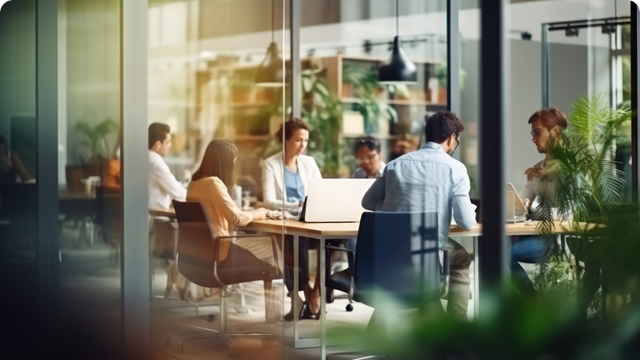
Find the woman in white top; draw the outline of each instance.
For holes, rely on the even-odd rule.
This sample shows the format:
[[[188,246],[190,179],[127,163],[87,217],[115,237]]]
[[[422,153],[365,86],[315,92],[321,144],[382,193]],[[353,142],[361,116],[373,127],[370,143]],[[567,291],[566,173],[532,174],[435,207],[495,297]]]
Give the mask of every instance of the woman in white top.
[[[319,168],[312,157],[303,154],[309,140],[309,129],[303,121],[297,118],[292,118],[283,125],[275,136],[281,143],[284,137],[284,152],[279,153],[267,159],[264,166],[262,179],[265,208],[297,212],[305,199],[307,192],[309,180],[322,178]],[[306,299],[300,313],[301,318],[319,319],[320,296],[319,278],[318,276],[313,287],[309,284],[308,249],[316,246],[317,241],[301,237],[299,243],[299,269],[300,273],[299,289],[304,289]],[[289,290],[292,300],[296,295],[298,304],[303,304],[298,294],[293,294],[293,240],[292,236],[287,236],[285,243],[285,259],[287,263],[285,270],[285,282]],[[284,320],[292,320],[296,309],[291,308],[291,312],[286,316]]]

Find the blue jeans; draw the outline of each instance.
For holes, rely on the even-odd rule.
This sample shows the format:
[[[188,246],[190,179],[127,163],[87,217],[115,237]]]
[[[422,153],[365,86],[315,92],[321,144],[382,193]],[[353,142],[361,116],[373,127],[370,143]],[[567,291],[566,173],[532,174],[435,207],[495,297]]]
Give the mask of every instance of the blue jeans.
[[[511,254],[512,252],[511,263],[512,279],[520,289],[524,292],[532,294],[536,292],[529,278],[519,262],[528,263],[542,263],[551,251],[551,244],[544,240],[533,237],[528,237],[514,241],[513,240]]]

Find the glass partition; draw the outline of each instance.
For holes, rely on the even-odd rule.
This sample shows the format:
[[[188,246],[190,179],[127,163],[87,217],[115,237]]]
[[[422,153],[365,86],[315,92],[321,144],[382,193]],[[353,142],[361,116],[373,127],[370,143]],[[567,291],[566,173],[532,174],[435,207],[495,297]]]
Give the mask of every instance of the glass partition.
[[[289,44],[283,37],[285,30],[284,0],[251,1],[201,0],[203,1],[149,1],[148,96],[148,120],[150,131],[150,264],[151,274],[150,335],[153,348],[179,358],[225,358],[229,353],[239,357],[262,358],[281,358],[283,339],[282,220],[276,213],[270,213],[273,220],[265,221],[265,193],[274,193],[278,184],[271,181],[269,190],[264,189],[263,171],[266,159],[281,151],[282,145],[274,136],[288,111],[290,66],[286,55]],[[197,207],[172,206],[170,201],[158,202],[155,193],[162,188],[153,169],[154,163],[165,164],[178,188],[169,197]],[[197,221],[207,225],[196,232],[190,225],[203,212],[206,216]],[[169,138],[152,138],[152,129],[158,129]],[[209,231],[214,234],[214,244],[201,240],[211,236]],[[214,271],[197,271],[197,265]]]
[[[59,306],[73,318],[82,318],[101,325],[111,334],[120,334],[122,328],[121,261],[123,257],[123,217],[120,164],[121,148],[120,140],[121,124],[120,6],[118,1],[107,0],[90,2],[67,0],[58,2],[58,202],[60,262],[59,289]]]

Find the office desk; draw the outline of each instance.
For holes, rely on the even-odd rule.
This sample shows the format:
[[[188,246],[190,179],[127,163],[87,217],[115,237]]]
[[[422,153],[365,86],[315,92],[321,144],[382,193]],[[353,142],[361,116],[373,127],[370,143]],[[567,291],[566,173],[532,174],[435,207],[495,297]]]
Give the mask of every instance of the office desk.
[[[324,247],[326,240],[331,239],[357,238],[359,223],[307,223],[291,220],[257,220],[240,229],[267,233],[292,235],[294,239],[294,268],[299,267],[298,255],[299,237],[303,236],[320,240],[320,268],[321,302],[320,316],[321,334],[321,339],[299,339],[298,318],[294,313],[294,344],[296,348],[321,347],[321,359],[326,359],[326,312],[325,265],[326,261]],[[450,227],[450,236],[473,237],[474,273],[474,292],[473,297],[476,315],[478,313],[479,301],[478,253],[477,249],[478,237],[482,236],[482,224],[477,224],[469,230],[463,229],[456,225]],[[505,224],[506,236],[527,235],[536,236],[538,227],[519,223],[514,224]],[[571,233],[570,224],[556,222],[553,234],[564,234]],[[298,272],[294,270],[294,292],[298,292]],[[295,296],[291,301],[295,301]]]

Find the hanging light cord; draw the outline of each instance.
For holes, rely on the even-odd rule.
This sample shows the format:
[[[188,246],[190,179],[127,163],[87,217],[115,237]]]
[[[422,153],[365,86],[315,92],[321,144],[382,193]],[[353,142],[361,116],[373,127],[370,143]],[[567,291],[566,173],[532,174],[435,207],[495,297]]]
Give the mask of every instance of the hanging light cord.
[[[275,42],[275,31],[274,27],[275,21],[275,0],[272,0],[272,25],[271,23],[272,31],[272,42]]]
[[[396,36],[399,36],[399,0],[396,0]]]

